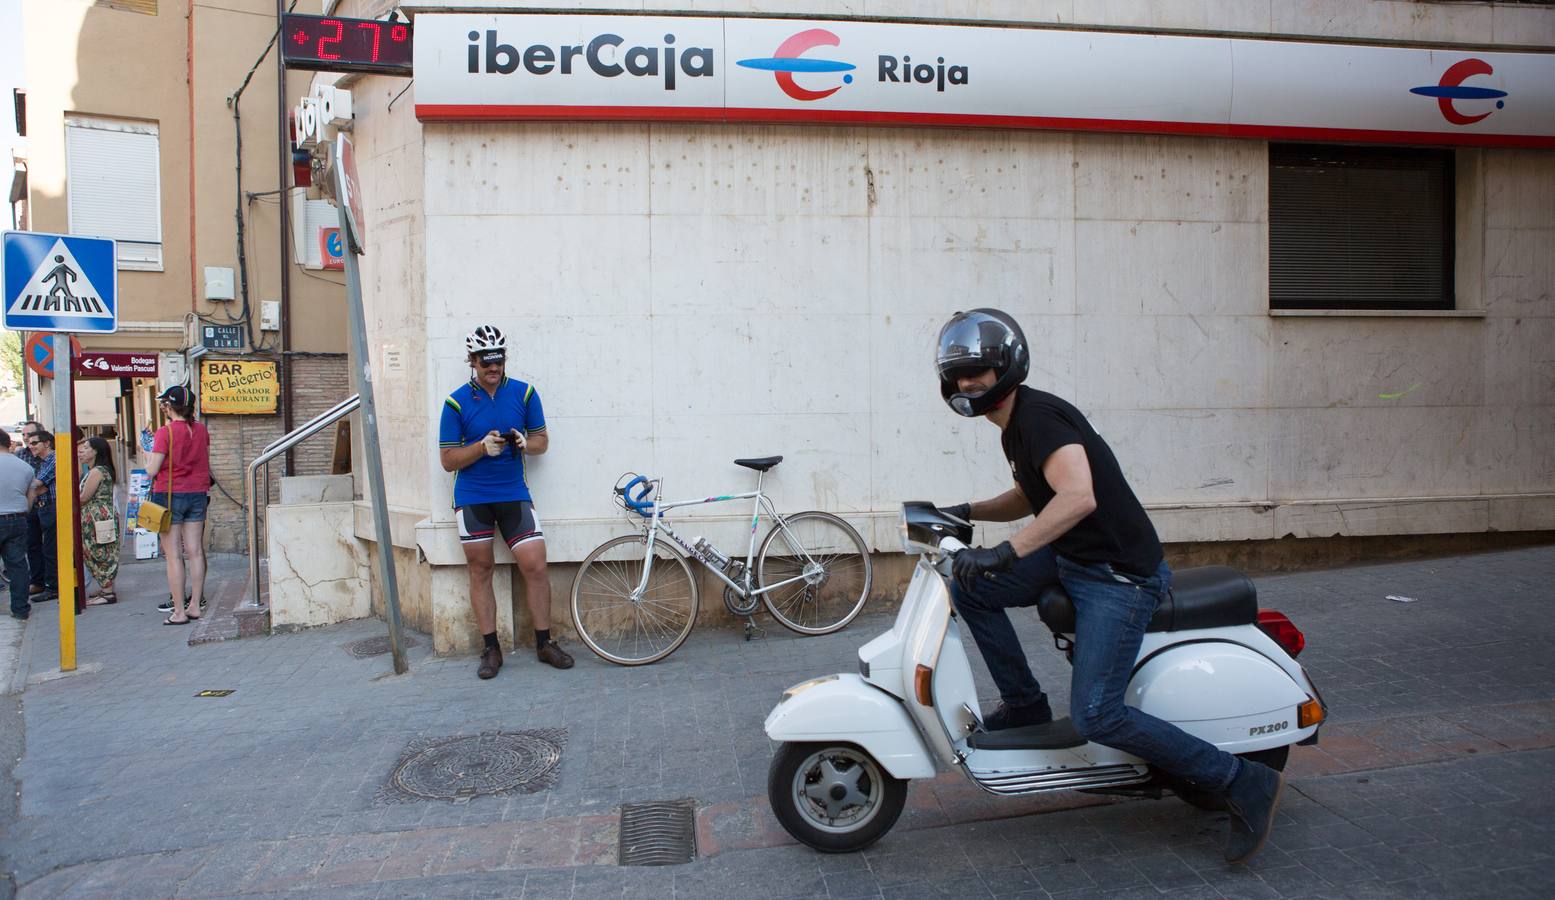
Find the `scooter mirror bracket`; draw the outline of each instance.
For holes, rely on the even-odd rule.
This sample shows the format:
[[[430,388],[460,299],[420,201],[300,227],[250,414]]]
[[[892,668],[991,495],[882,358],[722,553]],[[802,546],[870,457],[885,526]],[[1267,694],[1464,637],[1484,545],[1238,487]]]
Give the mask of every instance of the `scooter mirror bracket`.
[[[955,549],[960,549],[969,543],[972,537],[972,524],[943,512],[927,501],[910,501],[903,504],[899,527],[904,553],[925,555],[937,563],[941,556]]]

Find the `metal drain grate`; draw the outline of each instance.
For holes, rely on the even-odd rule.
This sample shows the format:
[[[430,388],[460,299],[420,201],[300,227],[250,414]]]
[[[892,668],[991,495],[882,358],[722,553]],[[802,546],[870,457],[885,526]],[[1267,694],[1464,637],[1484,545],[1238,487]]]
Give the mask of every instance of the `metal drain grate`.
[[[375,799],[378,804],[433,800],[465,801],[480,796],[535,792],[551,786],[559,773],[559,766],[566,739],[565,729],[538,729],[519,732],[489,732],[478,735],[430,740],[422,739],[412,741]]]
[[[691,863],[697,856],[695,833],[695,801],[690,799],[671,801],[661,801],[626,804],[622,806],[620,816],[618,866],[661,866]]]
[[[342,645],[343,649],[352,656],[359,659],[381,655],[390,652],[390,641],[388,635],[379,635],[358,640]],[[406,636],[404,640],[404,648],[408,650],[419,645],[419,641],[412,637]]]

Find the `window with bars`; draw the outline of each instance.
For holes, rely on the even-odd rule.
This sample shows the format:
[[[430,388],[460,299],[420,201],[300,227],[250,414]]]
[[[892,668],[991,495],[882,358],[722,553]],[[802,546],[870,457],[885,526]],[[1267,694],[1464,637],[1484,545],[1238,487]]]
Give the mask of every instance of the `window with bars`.
[[[1454,308],[1454,155],[1452,150],[1288,144],[1269,145],[1269,258],[1270,304],[1273,309],[1437,310]]]
[[[66,120],[67,185],[69,228],[71,234],[112,238],[117,241],[118,266],[122,270],[163,270],[160,209],[159,132],[155,123],[69,115]]]

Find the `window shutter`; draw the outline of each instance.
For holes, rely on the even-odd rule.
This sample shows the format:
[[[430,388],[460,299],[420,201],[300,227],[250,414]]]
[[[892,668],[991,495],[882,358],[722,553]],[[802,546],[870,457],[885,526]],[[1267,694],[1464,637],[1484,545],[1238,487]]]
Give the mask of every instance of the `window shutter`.
[[[156,125],[72,117],[66,121],[69,221],[69,230],[74,234],[112,238],[118,241],[118,260],[120,269],[162,270],[160,203],[159,141]]]
[[[1269,201],[1270,304],[1275,309],[1448,309],[1453,307],[1453,153],[1447,150],[1271,145]]]
[[[158,0],[96,0],[95,6],[150,15],[157,15],[158,9]]]

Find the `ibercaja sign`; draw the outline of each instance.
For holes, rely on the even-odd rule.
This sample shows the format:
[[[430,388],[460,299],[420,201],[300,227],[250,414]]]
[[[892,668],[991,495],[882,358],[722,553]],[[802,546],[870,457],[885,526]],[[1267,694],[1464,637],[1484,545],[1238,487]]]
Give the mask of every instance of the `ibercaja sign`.
[[[1555,55],[1052,29],[818,20],[632,16],[429,13],[418,16],[414,38],[417,116],[424,120],[510,119],[771,121],[1140,132],[1273,139],[1555,147]]]

